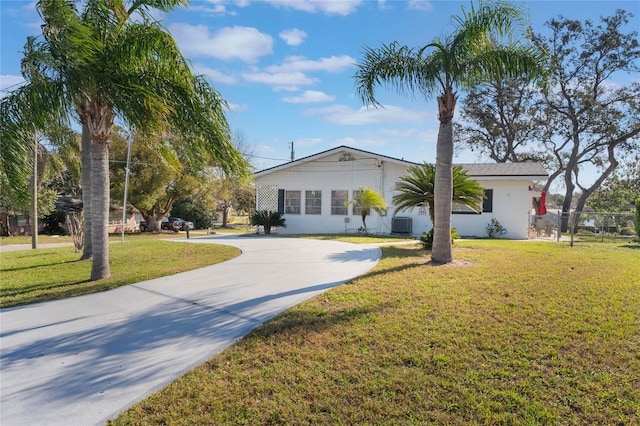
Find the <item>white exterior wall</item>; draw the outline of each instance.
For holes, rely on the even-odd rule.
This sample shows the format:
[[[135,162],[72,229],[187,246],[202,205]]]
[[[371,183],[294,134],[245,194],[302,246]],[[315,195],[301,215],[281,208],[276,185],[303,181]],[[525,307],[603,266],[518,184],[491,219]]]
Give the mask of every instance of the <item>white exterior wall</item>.
[[[348,215],[331,215],[331,190],[347,190],[351,201],[354,191],[368,187],[382,194],[388,206],[391,205],[392,194],[391,190],[398,177],[403,174],[405,169],[403,165],[393,164],[378,160],[378,158],[353,155],[354,161],[340,161],[342,154],[326,156],[319,160],[297,164],[283,170],[276,171],[256,179],[259,199],[261,186],[272,186],[289,191],[301,191],[301,214],[285,214],[287,229],[278,229],[278,233],[336,233],[356,231],[363,224],[360,215],[352,215],[352,206],[348,207]],[[322,190],[322,200],[321,215],[305,215],[305,192],[309,190]],[[366,219],[370,232],[390,233],[391,229],[391,220],[389,216],[381,217],[374,210]],[[345,217],[349,217],[349,223],[345,223]]]
[[[474,178],[486,189],[493,189],[493,212],[484,212],[478,215],[474,214],[452,214],[452,226],[456,228],[458,234],[464,236],[487,237],[486,227],[494,217],[508,231],[500,238],[513,239],[528,239],[529,212],[531,207],[531,200],[528,189],[531,182],[527,180],[484,180],[480,178]]]
[[[301,163],[257,177],[256,184],[258,191],[258,208],[260,208],[261,186],[297,191],[301,191],[301,214],[283,214],[288,228],[279,228],[277,232],[281,234],[320,233],[333,233],[356,232],[362,225],[361,216],[352,214],[353,208],[348,206],[348,215],[331,215],[331,190],[347,190],[351,201],[354,191],[368,187],[382,194],[388,206],[387,215],[382,217],[374,211],[366,218],[369,233],[391,233],[392,215],[412,217],[412,235],[419,236],[433,227],[426,211],[415,209],[397,213],[392,202],[393,187],[400,177],[405,174],[406,166],[372,156],[353,154],[354,161],[341,161],[342,152],[316,160]],[[527,239],[528,217],[531,202],[527,188],[531,182],[527,180],[486,180],[475,178],[484,188],[493,189],[493,212],[478,214],[453,214],[452,219],[452,226],[456,228],[459,235],[466,236],[486,237],[486,225],[495,217],[508,231],[502,238],[517,239]],[[305,191],[318,190],[322,191],[321,215],[305,214]],[[345,224],[345,217],[349,217],[349,222]]]

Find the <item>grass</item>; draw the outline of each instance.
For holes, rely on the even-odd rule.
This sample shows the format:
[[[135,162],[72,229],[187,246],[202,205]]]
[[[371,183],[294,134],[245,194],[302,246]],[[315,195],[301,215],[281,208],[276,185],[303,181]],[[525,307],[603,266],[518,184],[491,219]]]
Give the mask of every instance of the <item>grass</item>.
[[[273,424],[514,424],[638,424],[640,413],[640,258],[633,246],[601,243],[571,247],[563,243],[478,240],[455,242],[456,265],[430,266],[428,254],[416,246],[383,247],[383,258],[370,273],[285,312],[228,349],[122,414],[110,425]]]
[[[2,253],[0,261],[0,272],[2,279],[0,285],[0,308],[70,297],[102,291],[125,285],[189,270],[221,262],[239,255],[240,251],[232,247],[206,244],[183,244],[160,240],[172,234],[134,234],[126,236],[124,245],[120,243],[120,238],[112,237],[110,248],[110,260],[111,278],[90,282],[91,260],[79,260],[80,254],[75,252],[73,247],[50,248]]]
[[[125,241],[130,241],[156,239],[186,238],[186,232],[173,232],[163,231],[156,233],[125,233]],[[71,236],[65,235],[50,235],[40,234],[38,237],[38,244],[63,243],[73,243]],[[15,245],[31,245],[31,236],[11,236],[7,237],[0,237],[0,246]],[[114,233],[109,236],[111,242],[121,242],[121,233]],[[191,231],[191,235],[196,234],[205,234],[207,231]]]

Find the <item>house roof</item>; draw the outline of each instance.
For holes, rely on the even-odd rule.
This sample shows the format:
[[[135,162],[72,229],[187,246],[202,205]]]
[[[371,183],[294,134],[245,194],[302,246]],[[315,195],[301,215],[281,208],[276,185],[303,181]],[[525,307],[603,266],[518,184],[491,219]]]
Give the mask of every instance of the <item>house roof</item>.
[[[540,163],[532,162],[520,162],[518,163],[469,163],[459,164],[467,171],[470,176],[479,177],[488,177],[509,176],[514,177],[521,176],[547,178],[548,177],[548,173]]]
[[[524,177],[532,179],[546,179],[548,174],[541,164],[533,162],[523,162],[519,163],[473,163],[459,164],[468,172],[471,177],[499,177],[503,178],[514,177]],[[348,153],[366,156],[376,160],[389,162],[407,166],[415,165],[420,163],[413,162],[346,146],[340,146],[276,166],[256,172],[254,176],[257,177],[263,176],[295,166],[310,162],[317,161],[328,156],[343,152]]]
[[[305,157],[279,165],[259,171],[254,174],[257,177],[265,175],[305,163],[319,160],[328,156],[343,152],[354,154],[363,155],[375,159],[392,162],[407,166],[417,164],[412,162],[367,151],[345,146],[340,146],[338,147],[327,150]]]

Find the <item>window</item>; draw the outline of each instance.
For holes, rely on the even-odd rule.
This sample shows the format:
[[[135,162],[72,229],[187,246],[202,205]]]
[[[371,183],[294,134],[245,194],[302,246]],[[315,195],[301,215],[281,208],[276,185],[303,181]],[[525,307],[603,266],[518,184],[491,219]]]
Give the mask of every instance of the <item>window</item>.
[[[321,213],[321,191],[316,190],[314,191],[305,191],[305,214],[309,214],[320,215]]]
[[[457,203],[453,203],[452,208],[452,214],[471,214],[492,213],[492,207],[493,189],[487,189],[483,192],[485,197],[482,204],[482,211],[476,211],[467,206]]]
[[[333,190],[331,193],[331,215],[348,215],[348,210],[346,204],[348,200],[348,190]]]
[[[485,192],[485,199],[483,200],[482,211],[483,212],[489,212],[489,213],[493,212],[493,189],[486,189]]]
[[[353,210],[352,214],[360,216],[362,212],[362,208],[359,206],[353,205]],[[362,190],[353,190],[352,194],[353,198],[351,199],[355,199],[360,195],[361,191]]]
[[[285,214],[301,214],[301,191],[288,191],[288,189],[285,193]]]

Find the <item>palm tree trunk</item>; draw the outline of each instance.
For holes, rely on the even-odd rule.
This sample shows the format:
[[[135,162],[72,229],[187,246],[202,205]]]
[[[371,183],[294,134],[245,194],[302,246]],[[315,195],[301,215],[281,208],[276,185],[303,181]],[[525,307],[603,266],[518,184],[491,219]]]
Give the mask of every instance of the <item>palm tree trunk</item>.
[[[81,259],[89,259],[93,256],[92,243],[92,211],[91,194],[92,190],[91,183],[91,133],[89,128],[84,119],[82,125],[81,148],[81,169],[83,212],[84,218],[84,245]]]
[[[108,141],[94,138],[92,142],[91,157],[92,180],[91,183],[92,232],[93,240],[93,257],[91,275],[91,281],[93,281],[110,277],[109,258],[109,243],[108,226],[110,197],[109,193],[110,185],[108,155]]]
[[[368,213],[366,209],[362,208],[362,214],[361,212],[362,221],[364,229],[365,235],[367,232],[366,217]]]
[[[453,260],[451,234],[451,218],[453,191],[452,166],[453,156],[453,126],[452,121],[455,104],[455,96],[451,87],[447,87],[443,95],[438,98],[440,127],[437,140],[435,180],[434,187],[434,233],[432,253],[432,261],[439,263],[448,263]]]

